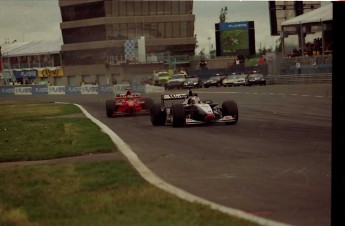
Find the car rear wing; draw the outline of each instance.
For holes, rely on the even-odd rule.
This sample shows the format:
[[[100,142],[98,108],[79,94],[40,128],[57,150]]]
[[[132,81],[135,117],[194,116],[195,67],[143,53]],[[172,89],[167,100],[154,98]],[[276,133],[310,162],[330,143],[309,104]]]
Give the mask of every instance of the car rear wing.
[[[115,98],[124,98],[128,96],[125,94],[115,94]],[[139,97],[142,95],[139,93],[131,93],[130,95],[134,97]]]
[[[165,100],[176,100],[181,99],[185,99],[189,96],[186,94],[164,94],[166,95],[161,95],[161,101],[163,104]]]

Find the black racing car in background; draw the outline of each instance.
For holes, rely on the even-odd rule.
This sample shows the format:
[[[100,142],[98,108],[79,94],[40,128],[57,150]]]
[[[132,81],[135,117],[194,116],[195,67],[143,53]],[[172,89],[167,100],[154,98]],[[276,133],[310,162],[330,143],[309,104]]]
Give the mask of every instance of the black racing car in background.
[[[231,100],[224,101],[220,107],[217,103],[214,103],[210,100],[200,100],[197,94],[193,94],[191,89],[188,94],[169,94],[161,95],[161,103],[153,104],[150,110],[150,117],[152,125],[155,126],[171,125],[174,127],[183,127],[187,125],[204,124],[224,123],[228,125],[232,125],[237,123],[239,117],[237,105],[235,101]],[[181,103],[173,103],[167,106],[165,102],[169,100],[182,100]]]
[[[255,85],[266,85],[266,80],[264,76],[264,75],[257,73],[252,74],[248,75],[248,79],[247,84],[248,86]]]
[[[195,76],[191,76],[187,77],[184,83],[183,87],[186,88],[202,88],[203,86],[202,81],[199,77]]]
[[[210,77],[205,81],[204,82],[204,86],[205,88],[209,88],[211,86],[221,87],[223,85],[222,82],[223,80],[226,76],[222,74],[217,74],[215,75],[214,75]]]

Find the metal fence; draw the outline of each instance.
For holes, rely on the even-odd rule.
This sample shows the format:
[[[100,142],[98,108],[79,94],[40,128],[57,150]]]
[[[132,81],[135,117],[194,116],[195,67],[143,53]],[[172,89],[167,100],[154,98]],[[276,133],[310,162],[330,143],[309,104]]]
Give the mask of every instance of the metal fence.
[[[289,74],[317,74],[332,73],[332,55],[323,55],[325,56],[318,55],[318,56],[296,57],[287,58],[283,58],[280,63],[281,64],[276,65],[281,69],[277,73],[282,75]],[[300,67],[297,66],[299,65]]]
[[[298,84],[319,83],[332,83],[332,74],[328,73],[322,73],[320,74],[299,74],[279,75],[269,75],[265,76],[267,85],[268,84]]]

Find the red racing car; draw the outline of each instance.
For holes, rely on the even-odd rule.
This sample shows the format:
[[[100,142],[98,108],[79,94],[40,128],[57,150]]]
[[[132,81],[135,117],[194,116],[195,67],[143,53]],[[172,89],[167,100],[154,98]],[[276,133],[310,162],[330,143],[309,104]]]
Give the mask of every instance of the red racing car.
[[[116,94],[114,100],[106,100],[106,115],[110,118],[118,116],[129,116],[145,114],[149,114],[150,109],[153,104],[153,99],[149,98],[142,98],[140,94],[141,93],[132,93],[128,90],[125,94]]]

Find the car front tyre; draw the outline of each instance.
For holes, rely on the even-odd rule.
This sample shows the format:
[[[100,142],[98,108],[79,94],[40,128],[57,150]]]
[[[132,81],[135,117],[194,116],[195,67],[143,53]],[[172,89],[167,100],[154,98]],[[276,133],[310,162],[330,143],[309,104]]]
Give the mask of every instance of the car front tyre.
[[[236,124],[239,118],[238,109],[238,107],[235,101],[231,100],[226,100],[228,101],[223,102],[222,106],[222,110],[223,116],[229,115],[233,117],[236,120],[232,122],[228,122],[225,124],[229,125],[233,125]]]
[[[172,118],[172,123],[173,127],[184,127],[185,125],[185,110],[183,105],[181,104],[173,104],[171,108]]]
[[[108,118],[111,118],[115,116],[113,115],[116,110],[116,104],[114,100],[106,100],[106,114]]]
[[[150,109],[150,119],[153,126],[161,126],[165,125],[166,119],[166,114],[165,109],[163,105],[159,103],[155,104],[153,104]]]

